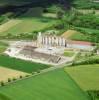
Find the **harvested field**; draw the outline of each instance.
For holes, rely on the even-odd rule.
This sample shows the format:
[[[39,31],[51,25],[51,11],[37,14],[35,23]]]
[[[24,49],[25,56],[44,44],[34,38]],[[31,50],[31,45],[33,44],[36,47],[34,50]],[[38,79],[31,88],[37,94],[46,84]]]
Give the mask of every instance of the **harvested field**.
[[[19,78],[19,76],[23,76],[28,75],[30,74],[24,72],[13,70],[8,68],[0,67],[0,81],[7,81],[9,77],[11,79],[15,78]]]

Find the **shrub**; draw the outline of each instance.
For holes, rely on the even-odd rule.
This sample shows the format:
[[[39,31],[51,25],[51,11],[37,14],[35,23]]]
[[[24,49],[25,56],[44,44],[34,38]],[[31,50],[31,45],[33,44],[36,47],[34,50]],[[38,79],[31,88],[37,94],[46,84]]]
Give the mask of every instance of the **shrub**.
[[[8,78],[8,82],[11,82],[11,80],[12,79]]]
[[[32,72],[32,75],[36,74],[34,73],[36,72]]]
[[[58,19],[62,19],[64,14],[62,11],[58,11],[57,13],[57,17]]]
[[[40,73],[40,70],[38,70],[37,73]]]
[[[22,76],[20,76],[20,79],[24,77]]]
[[[93,64],[99,64],[99,59],[97,58],[92,58],[90,57],[85,60],[80,62],[76,62],[72,65],[80,65]]]
[[[27,75],[24,77],[29,77],[31,75]]]
[[[2,80],[1,82],[1,86],[5,86],[5,84]]]
[[[44,8],[43,13],[48,13],[48,9]]]
[[[55,25],[53,25],[55,29],[61,30],[59,29],[64,29],[64,24],[63,23],[59,23]]]
[[[91,100],[95,100],[99,98],[99,90],[91,90],[87,91],[87,93],[89,96]]]
[[[13,81],[18,80],[15,78],[13,78]]]

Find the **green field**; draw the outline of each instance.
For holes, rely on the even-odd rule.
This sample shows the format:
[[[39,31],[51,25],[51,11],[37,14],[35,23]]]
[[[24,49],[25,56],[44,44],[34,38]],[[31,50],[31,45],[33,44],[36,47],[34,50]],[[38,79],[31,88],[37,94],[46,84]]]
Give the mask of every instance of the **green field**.
[[[49,17],[47,16],[43,16],[44,12],[43,14],[43,8],[39,7],[34,7],[36,8],[31,8],[28,10],[26,11],[28,12],[23,13],[19,16],[17,18],[13,19],[12,24],[10,21],[10,26],[8,22],[6,26],[4,26],[2,25],[0,29],[1,30],[0,32],[0,36],[4,36],[7,37],[11,36],[12,38],[15,37],[19,36],[21,37],[24,36],[25,32],[26,33],[27,37],[29,33],[33,33],[32,34],[31,36],[33,37],[34,32],[35,34],[35,30],[36,32],[41,31],[43,31],[53,26],[57,21],[57,19],[52,17],[49,15]],[[5,27],[7,28],[4,28]],[[21,33],[21,36],[20,35]]]
[[[7,85],[9,86],[0,87],[0,100],[89,100],[85,93],[81,90],[69,76],[62,70],[54,70],[56,71],[49,72],[44,74],[29,78],[29,79],[24,80],[17,82],[13,84]],[[8,99],[3,99],[4,97]]]
[[[84,34],[79,32],[80,33],[76,33],[70,36],[69,38],[73,40],[80,40],[85,41],[85,40],[89,41],[89,37],[85,36]]]
[[[0,54],[4,52],[8,46],[6,43],[0,42]]]
[[[64,56],[71,57],[75,54],[73,51],[65,51],[64,54]]]
[[[51,26],[55,23],[55,20],[50,19],[46,18],[27,18],[25,20],[25,18],[20,20],[23,20],[18,24],[12,27],[6,31],[0,34],[8,34],[8,33],[13,34],[16,35],[14,34],[27,33],[37,31],[39,31],[47,28]]]
[[[89,9],[94,8],[95,9],[99,9],[99,5],[96,1],[96,4],[95,2],[92,2],[96,0],[73,0],[74,4],[73,2],[74,7],[78,8],[79,9]]]
[[[99,83],[98,85],[99,81],[99,64],[93,64],[91,65],[80,65],[75,67],[65,68],[66,72],[73,78],[71,79],[74,79],[81,88],[85,90],[99,90]]]
[[[22,71],[25,72],[30,73],[42,70],[43,69],[51,67],[50,65],[47,65],[36,63],[31,62],[18,59],[9,57],[8,56],[0,55],[0,66],[2,66],[16,70]]]
[[[5,46],[1,46],[0,44],[0,54],[4,52],[6,49],[6,47]]]
[[[73,40],[87,41],[95,42],[98,41],[99,35],[99,30],[87,28],[77,27],[75,27],[78,32],[70,36],[69,38]],[[93,38],[93,36],[94,36],[94,37]]]

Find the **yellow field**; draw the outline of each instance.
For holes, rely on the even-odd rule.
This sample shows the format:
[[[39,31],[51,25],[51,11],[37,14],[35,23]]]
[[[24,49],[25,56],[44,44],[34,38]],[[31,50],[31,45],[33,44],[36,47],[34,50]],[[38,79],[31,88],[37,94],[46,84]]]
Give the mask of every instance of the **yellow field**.
[[[0,81],[4,81],[7,82],[8,78],[12,79],[15,78],[19,78],[21,76],[30,75],[28,74],[23,72],[10,69],[2,67],[0,67]]]

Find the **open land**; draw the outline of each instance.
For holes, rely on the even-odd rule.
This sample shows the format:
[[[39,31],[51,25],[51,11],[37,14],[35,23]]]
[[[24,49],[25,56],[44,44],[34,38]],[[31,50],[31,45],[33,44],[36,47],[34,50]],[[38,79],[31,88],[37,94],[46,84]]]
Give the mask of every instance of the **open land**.
[[[98,78],[99,74],[99,64],[95,64],[97,65],[93,64],[91,65],[82,65],[74,67],[71,67],[65,68],[66,72],[72,77],[72,79],[76,80],[75,81],[82,89],[87,90],[99,90],[99,85],[96,83],[99,83],[99,76]]]
[[[30,73],[42,70],[46,68],[48,68],[52,66],[48,65],[37,63],[30,62],[23,60],[18,59],[9,57],[9,56],[0,55],[0,66],[4,66],[3,67],[12,69],[24,72],[29,73]]]
[[[28,75],[30,74],[19,71],[13,70],[8,68],[0,67],[0,81],[2,81],[7,82],[9,77],[11,79],[16,78],[20,78],[18,77]]]
[[[44,10],[40,7],[35,7],[37,8],[31,8],[26,12],[21,15],[15,19],[13,19],[4,24],[0,26],[0,33],[1,37],[3,35],[10,34],[15,35],[25,33],[31,33],[36,31],[40,31],[50,27],[55,23],[57,22],[56,18],[54,18],[50,16],[49,17],[47,16],[43,16],[43,11],[41,10]]]
[[[78,33],[78,34],[80,33],[74,30],[68,30],[62,34],[62,37],[69,38],[74,35]]]
[[[31,100],[35,99],[34,100],[63,100],[67,98],[69,100],[88,100],[88,99],[84,92],[82,92],[82,91],[68,75],[62,70],[56,70],[51,72],[45,73],[44,74],[29,78],[30,79],[23,80],[16,83],[12,84],[8,86],[2,87],[0,89],[0,94],[7,98],[11,100],[23,100],[21,99],[27,100],[27,99]],[[1,100],[2,100],[2,96],[1,95]],[[79,98],[78,96],[79,94]]]
[[[0,55],[2,53],[7,49],[8,45],[8,44],[1,42],[0,43]]]
[[[1,25],[0,28],[0,33],[7,31],[8,29],[12,27],[21,22],[21,20],[17,20],[13,19],[14,20],[11,20],[6,23]]]
[[[46,65],[44,64],[32,62],[14,58],[12,58],[3,54],[2,54],[5,50],[7,47],[7,45],[0,43],[0,82],[4,81],[8,81],[8,78],[12,78],[11,79],[19,77],[20,75],[24,76],[32,73],[33,75],[24,79],[16,81],[12,81],[11,85],[10,83],[6,85],[6,83],[4,83],[5,87],[1,85],[0,90],[0,100],[91,100],[85,91],[91,91],[91,92],[95,91],[95,96],[93,95],[94,99],[95,98],[96,94],[98,98],[94,100],[99,100],[99,91],[99,64],[85,65],[78,65],[65,67],[65,69],[62,69],[60,65],[61,69],[57,69],[57,66]],[[55,29],[59,31],[64,30],[63,27],[66,28],[62,25],[64,24],[70,27],[68,28],[70,29],[65,29],[67,30],[62,36],[66,38],[71,40],[84,41],[90,41],[94,43],[95,42],[93,37],[97,37],[96,38],[94,38],[99,40],[99,34],[98,25],[99,19],[98,14],[99,16],[99,10],[85,10],[87,6],[98,7],[98,4],[91,5],[93,4],[91,3],[87,3],[90,1],[86,0],[74,0],[74,4],[75,6],[80,5],[76,8],[78,8],[82,7],[73,12],[68,16],[69,13],[64,16],[67,16],[63,23],[59,23],[56,13],[44,13],[42,8],[41,7],[29,8],[27,9],[29,10],[16,17],[11,19],[7,22],[1,25],[0,26],[0,36],[6,36],[6,37],[11,35],[16,36],[20,36],[25,34],[27,35],[32,34],[31,37],[36,33],[43,31],[49,30],[49,28]],[[15,0],[0,0],[0,6],[4,6],[7,4],[17,5],[19,6],[29,2],[29,0],[24,0],[20,2],[20,3]],[[65,53],[64,51],[64,56],[72,57],[75,54],[74,51],[66,51]],[[91,61],[85,54],[84,59],[86,60],[87,58]],[[81,55],[78,60],[78,58],[77,57],[77,61],[82,59]],[[77,10],[77,13],[79,10],[78,16],[75,16]],[[49,68],[55,69],[53,71],[51,70],[46,69]],[[93,58],[97,59],[98,56],[93,56]],[[90,14],[89,13],[95,12],[93,11],[97,12],[94,14]],[[77,19],[73,21],[72,19],[77,17]],[[87,17],[87,12],[89,14],[88,16]],[[57,26],[56,23],[58,23],[59,24]],[[93,20],[91,19],[96,19],[97,20]],[[99,60],[96,60],[94,61],[99,61]],[[85,3],[83,2],[86,1]],[[82,13],[83,15],[80,14]],[[45,71],[40,71],[43,70]]]

